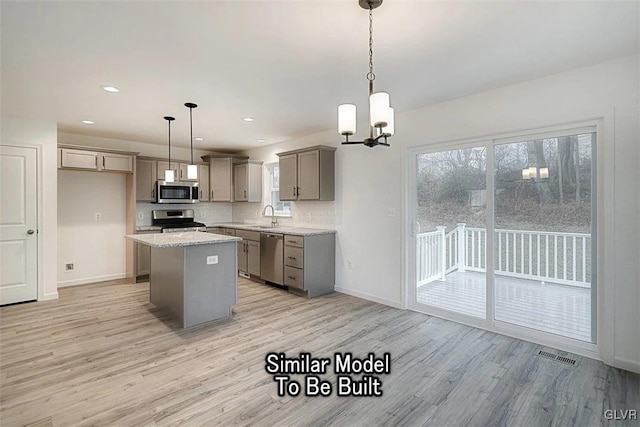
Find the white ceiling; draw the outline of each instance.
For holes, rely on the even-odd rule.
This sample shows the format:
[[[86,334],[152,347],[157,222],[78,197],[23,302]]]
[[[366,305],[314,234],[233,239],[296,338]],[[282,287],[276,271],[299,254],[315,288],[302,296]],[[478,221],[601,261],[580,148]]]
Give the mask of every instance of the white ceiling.
[[[359,119],[365,119],[367,98],[368,13],[359,7],[356,0],[240,1],[161,2],[157,1],[13,2],[1,1],[1,53],[2,113],[57,122],[62,132],[166,144],[166,115],[175,115],[172,143],[188,146],[188,101],[200,104],[194,111],[194,135],[206,138],[194,147],[218,150],[238,150],[258,146],[259,137],[271,143],[336,128],[336,108],[339,103],[354,102],[359,106]],[[392,105],[398,112],[639,52],[639,2],[553,1],[431,1],[387,0],[374,13],[374,41],[376,89],[390,92]],[[111,95],[99,87],[111,83],[122,91]],[[241,121],[247,115],[256,118],[251,124]],[[96,121],[92,127],[80,123],[84,119]]]

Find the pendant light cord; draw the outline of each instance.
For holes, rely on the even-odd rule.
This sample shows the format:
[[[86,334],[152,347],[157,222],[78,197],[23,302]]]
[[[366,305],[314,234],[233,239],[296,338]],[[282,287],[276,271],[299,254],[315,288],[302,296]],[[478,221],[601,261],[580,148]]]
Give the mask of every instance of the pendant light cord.
[[[368,85],[369,93],[370,98],[374,91],[374,85],[375,75],[373,71],[373,11],[372,4],[373,3],[369,2],[369,71],[366,77],[369,83]],[[373,138],[373,129],[370,125],[369,134],[370,138]]]
[[[171,120],[168,120],[168,137],[169,153],[168,157],[169,165],[169,169],[171,169]]]
[[[193,164],[193,143],[192,124],[192,108],[189,108],[190,114],[190,132],[191,150],[191,164]]]

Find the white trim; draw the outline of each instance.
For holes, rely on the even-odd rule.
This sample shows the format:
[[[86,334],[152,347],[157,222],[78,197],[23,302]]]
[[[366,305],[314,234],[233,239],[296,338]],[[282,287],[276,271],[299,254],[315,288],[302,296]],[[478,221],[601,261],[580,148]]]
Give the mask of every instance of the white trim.
[[[114,274],[77,279],[65,281],[58,281],[58,288],[64,287],[75,286],[93,283],[126,278],[126,273],[118,273]]]
[[[403,308],[400,302],[384,298],[379,297],[365,292],[356,291],[338,286],[334,286],[335,291],[349,295],[381,304],[395,308],[399,309]]]
[[[626,358],[622,357],[615,357],[612,366],[622,369],[640,374],[640,362]]]
[[[38,301],[41,301],[54,300],[59,298],[59,296],[58,292],[54,292],[56,293],[47,293],[43,295],[43,297],[38,299]]]

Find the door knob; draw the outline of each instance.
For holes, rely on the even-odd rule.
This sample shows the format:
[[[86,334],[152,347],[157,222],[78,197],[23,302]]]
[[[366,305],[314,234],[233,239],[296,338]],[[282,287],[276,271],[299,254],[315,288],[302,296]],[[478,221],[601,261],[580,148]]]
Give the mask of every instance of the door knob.
[[[33,229],[29,229],[28,231],[27,229],[27,234],[31,235],[34,234],[35,231]]]

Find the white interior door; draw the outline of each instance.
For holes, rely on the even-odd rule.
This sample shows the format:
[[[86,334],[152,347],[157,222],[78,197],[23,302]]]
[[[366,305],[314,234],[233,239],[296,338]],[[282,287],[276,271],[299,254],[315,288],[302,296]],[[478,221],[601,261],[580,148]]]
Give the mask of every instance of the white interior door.
[[[37,300],[37,248],[36,179],[36,150],[32,148],[0,146],[0,305],[33,300]]]

